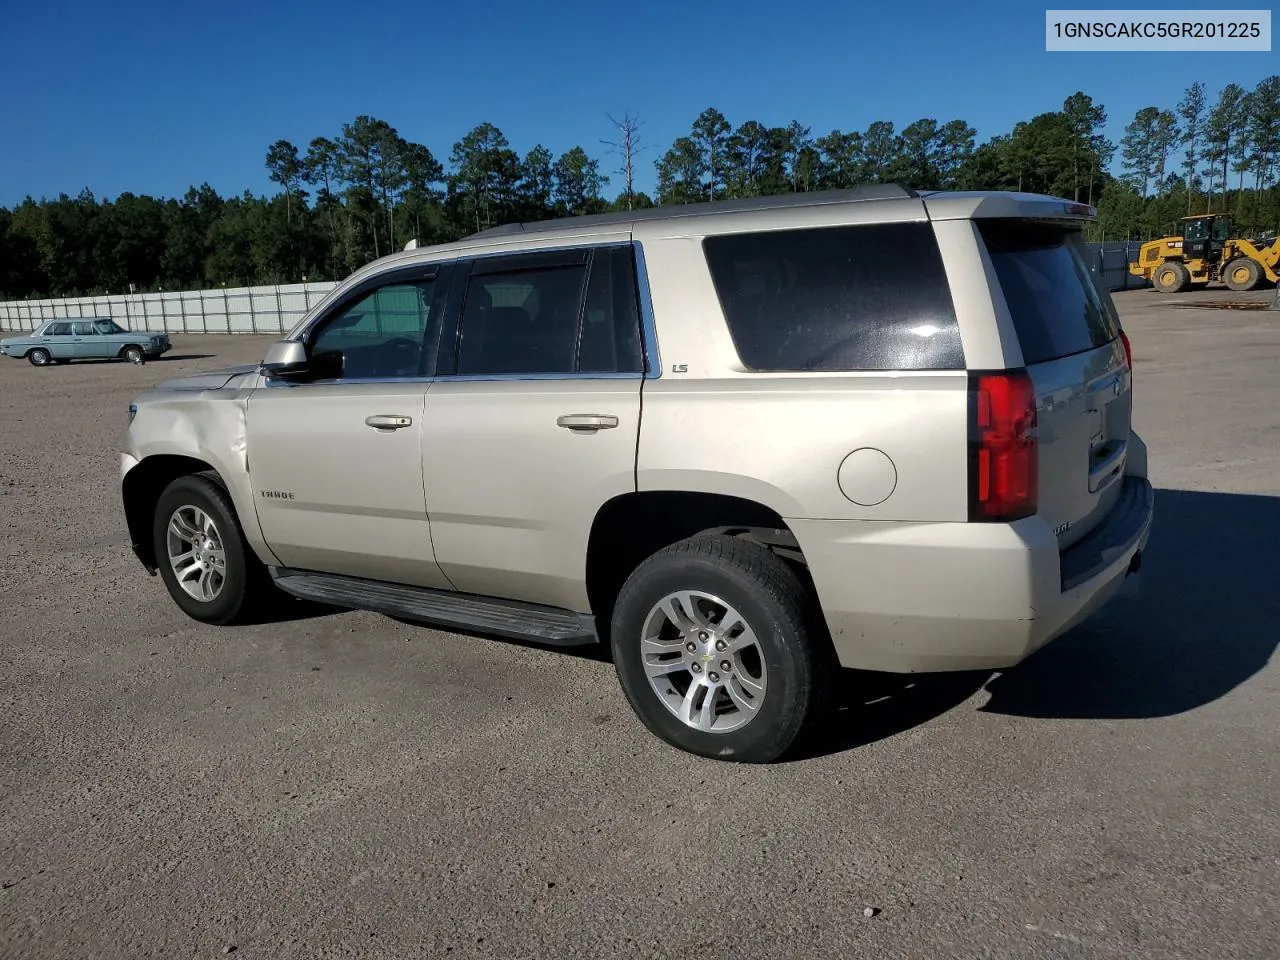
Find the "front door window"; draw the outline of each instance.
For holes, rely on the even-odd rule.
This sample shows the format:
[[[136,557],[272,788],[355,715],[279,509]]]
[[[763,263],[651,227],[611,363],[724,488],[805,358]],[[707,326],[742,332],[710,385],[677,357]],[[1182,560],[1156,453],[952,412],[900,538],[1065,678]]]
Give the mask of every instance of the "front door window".
[[[429,335],[436,332],[438,308],[433,304],[437,282],[431,278],[399,281],[376,288],[350,305],[322,321],[312,334],[309,354],[316,369],[331,372],[335,379],[358,380],[418,377],[428,373]]]

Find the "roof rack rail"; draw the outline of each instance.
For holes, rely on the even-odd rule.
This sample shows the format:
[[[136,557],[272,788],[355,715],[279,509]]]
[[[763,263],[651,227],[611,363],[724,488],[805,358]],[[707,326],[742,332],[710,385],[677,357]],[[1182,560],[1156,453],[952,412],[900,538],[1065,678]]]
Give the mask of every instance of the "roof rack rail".
[[[492,227],[471,234],[466,238],[497,237],[527,232],[555,231],[585,226],[729,213],[863,201],[918,198],[920,194],[915,189],[895,183],[865,185],[848,189],[797,193],[701,202],[550,219],[542,221],[513,222]]]

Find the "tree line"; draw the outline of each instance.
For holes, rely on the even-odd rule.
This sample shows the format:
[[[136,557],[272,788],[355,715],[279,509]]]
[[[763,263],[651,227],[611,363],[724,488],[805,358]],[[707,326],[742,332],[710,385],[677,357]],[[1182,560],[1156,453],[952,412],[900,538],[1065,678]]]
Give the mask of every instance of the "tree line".
[[[1280,75],[1267,77],[1250,91],[1232,82],[1211,99],[1203,83],[1193,83],[1175,105],[1140,108],[1116,144],[1104,135],[1108,112],[1083,91],[1068,96],[1060,109],[1038,115],[979,145],[974,128],[961,119],[922,118],[900,128],[880,119],[861,129],[817,133],[797,121],[774,127],[749,119],[736,126],[716,108],[703,109],[686,133],[649,162],[640,117],[612,117],[594,155],[578,145],[557,156],[540,143],[521,156],[493,123],[480,123],[452,146],[445,165],[427,146],[407,140],[385,120],[359,115],[333,137],[318,136],[302,148],[284,139],[268,145],[264,161],[276,193],[222,196],[205,183],[174,199],[127,193],[102,201],[87,191],[0,208],[0,296],[27,297],[337,279],[415,238],[421,245],[446,242],[498,224],[661,205],[896,182],[920,189],[1002,189],[1058,195],[1098,206],[1093,239],[1144,239],[1176,231],[1179,218],[1193,212],[1231,212],[1242,232],[1274,236],[1280,223]],[[654,197],[634,188],[645,161],[657,172]]]

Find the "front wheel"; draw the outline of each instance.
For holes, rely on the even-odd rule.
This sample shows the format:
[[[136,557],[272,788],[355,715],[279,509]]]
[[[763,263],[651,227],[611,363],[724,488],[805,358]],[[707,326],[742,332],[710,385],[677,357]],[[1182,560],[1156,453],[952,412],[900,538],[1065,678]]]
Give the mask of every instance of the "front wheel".
[[[51,362],[51,356],[48,351],[42,348],[37,348],[28,352],[27,358],[32,365],[39,367],[48,366]]]
[[[1247,257],[1238,257],[1227,264],[1223,271],[1223,279],[1226,286],[1233,291],[1240,292],[1253,290],[1261,283],[1263,276],[1260,264]]]
[[[224,625],[246,620],[270,590],[268,573],[246,542],[228,494],[222,486],[206,476],[190,475],[173,480],[160,496],[153,521],[153,543],[159,572],[174,602],[193,619],[207,623]]]
[[[131,345],[124,348],[121,353],[122,359],[135,364],[142,364],[145,360],[145,355],[143,351],[139,346]]]
[[[808,592],[790,567],[765,547],[728,536],[699,535],[663,549],[642,563],[625,583],[613,611],[611,634],[616,671],[630,704],[648,729],[666,742],[696,755],[747,763],[771,763],[789,752],[802,738],[822,711],[833,663]]]

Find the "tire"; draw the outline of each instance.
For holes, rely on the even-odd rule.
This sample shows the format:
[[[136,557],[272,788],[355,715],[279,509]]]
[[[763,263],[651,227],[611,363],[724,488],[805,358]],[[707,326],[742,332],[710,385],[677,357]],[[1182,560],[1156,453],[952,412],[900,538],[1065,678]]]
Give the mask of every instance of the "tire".
[[[153,544],[160,574],[173,600],[191,618],[206,623],[222,625],[245,622],[251,618],[271,591],[270,580],[265,567],[246,543],[231,500],[223,485],[204,475],[187,475],[172,481],[158,499],[153,522]],[[183,578],[192,592],[179,581],[171,549],[178,550],[193,545],[177,535],[178,530],[190,533],[207,531],[202,516],[211,522],[214,535],[195,545],[196,555],[181,565],[192,574]],[[218,555],[200,549],[208,540],[221,547],[222,567],[218,567]],[[205,559],[206,565],[198,569],[190,564]],[[176,531],[171,539],[171,523]]]
[[[128,362],[140,365],[145,362],[145,354],[141,347],[134,345],[128,345],[120,352],[120,357]]]
[[[1163,293],[1179,293],[1186,289],[1190,280],[1189,273],[1183,264],[1175,261],[1166,263],[1157,268],[1152,278],[1152,282],[1156,289]]]
[[[36,348],[29,351],[26,356],[28,360],[33,366],[42,367],[50,365],[52,359],[50,354],[46,349],[40,348]]]
[[[611,637],[616,671],[627,699],[647,729],[669,744],[694,755],[745,763],[770,763],[783,757],[804,739],[826,704],[835,659],[810,594],[790,567],[765,547],[729,536],[699,535],[663,549],[645,560],[625,582],[612,612]],[[752,635],[755,643],[742,650],[718,649],[717,627],[723,629],[732,609],[745,629],[728,626],[729,644]],[[675,615],[685,620],[683,626],[659,610],[675,594],[686,594]],[[670,669],[651,683],[647,668],[657,660]],[[705,630],[699,630],[687,617],[690,599]],[[677,710],[697,718],[689,723],[677,716]],[[756,701],[749,711],[739,704]]]
[[[1223,281],[1229,289],[1239,292],[1253,290],[1259,286],[1263,278],[1262,269],[1258,263],[1247,257],[1237,257],[1228,263],[1222,272]]]

